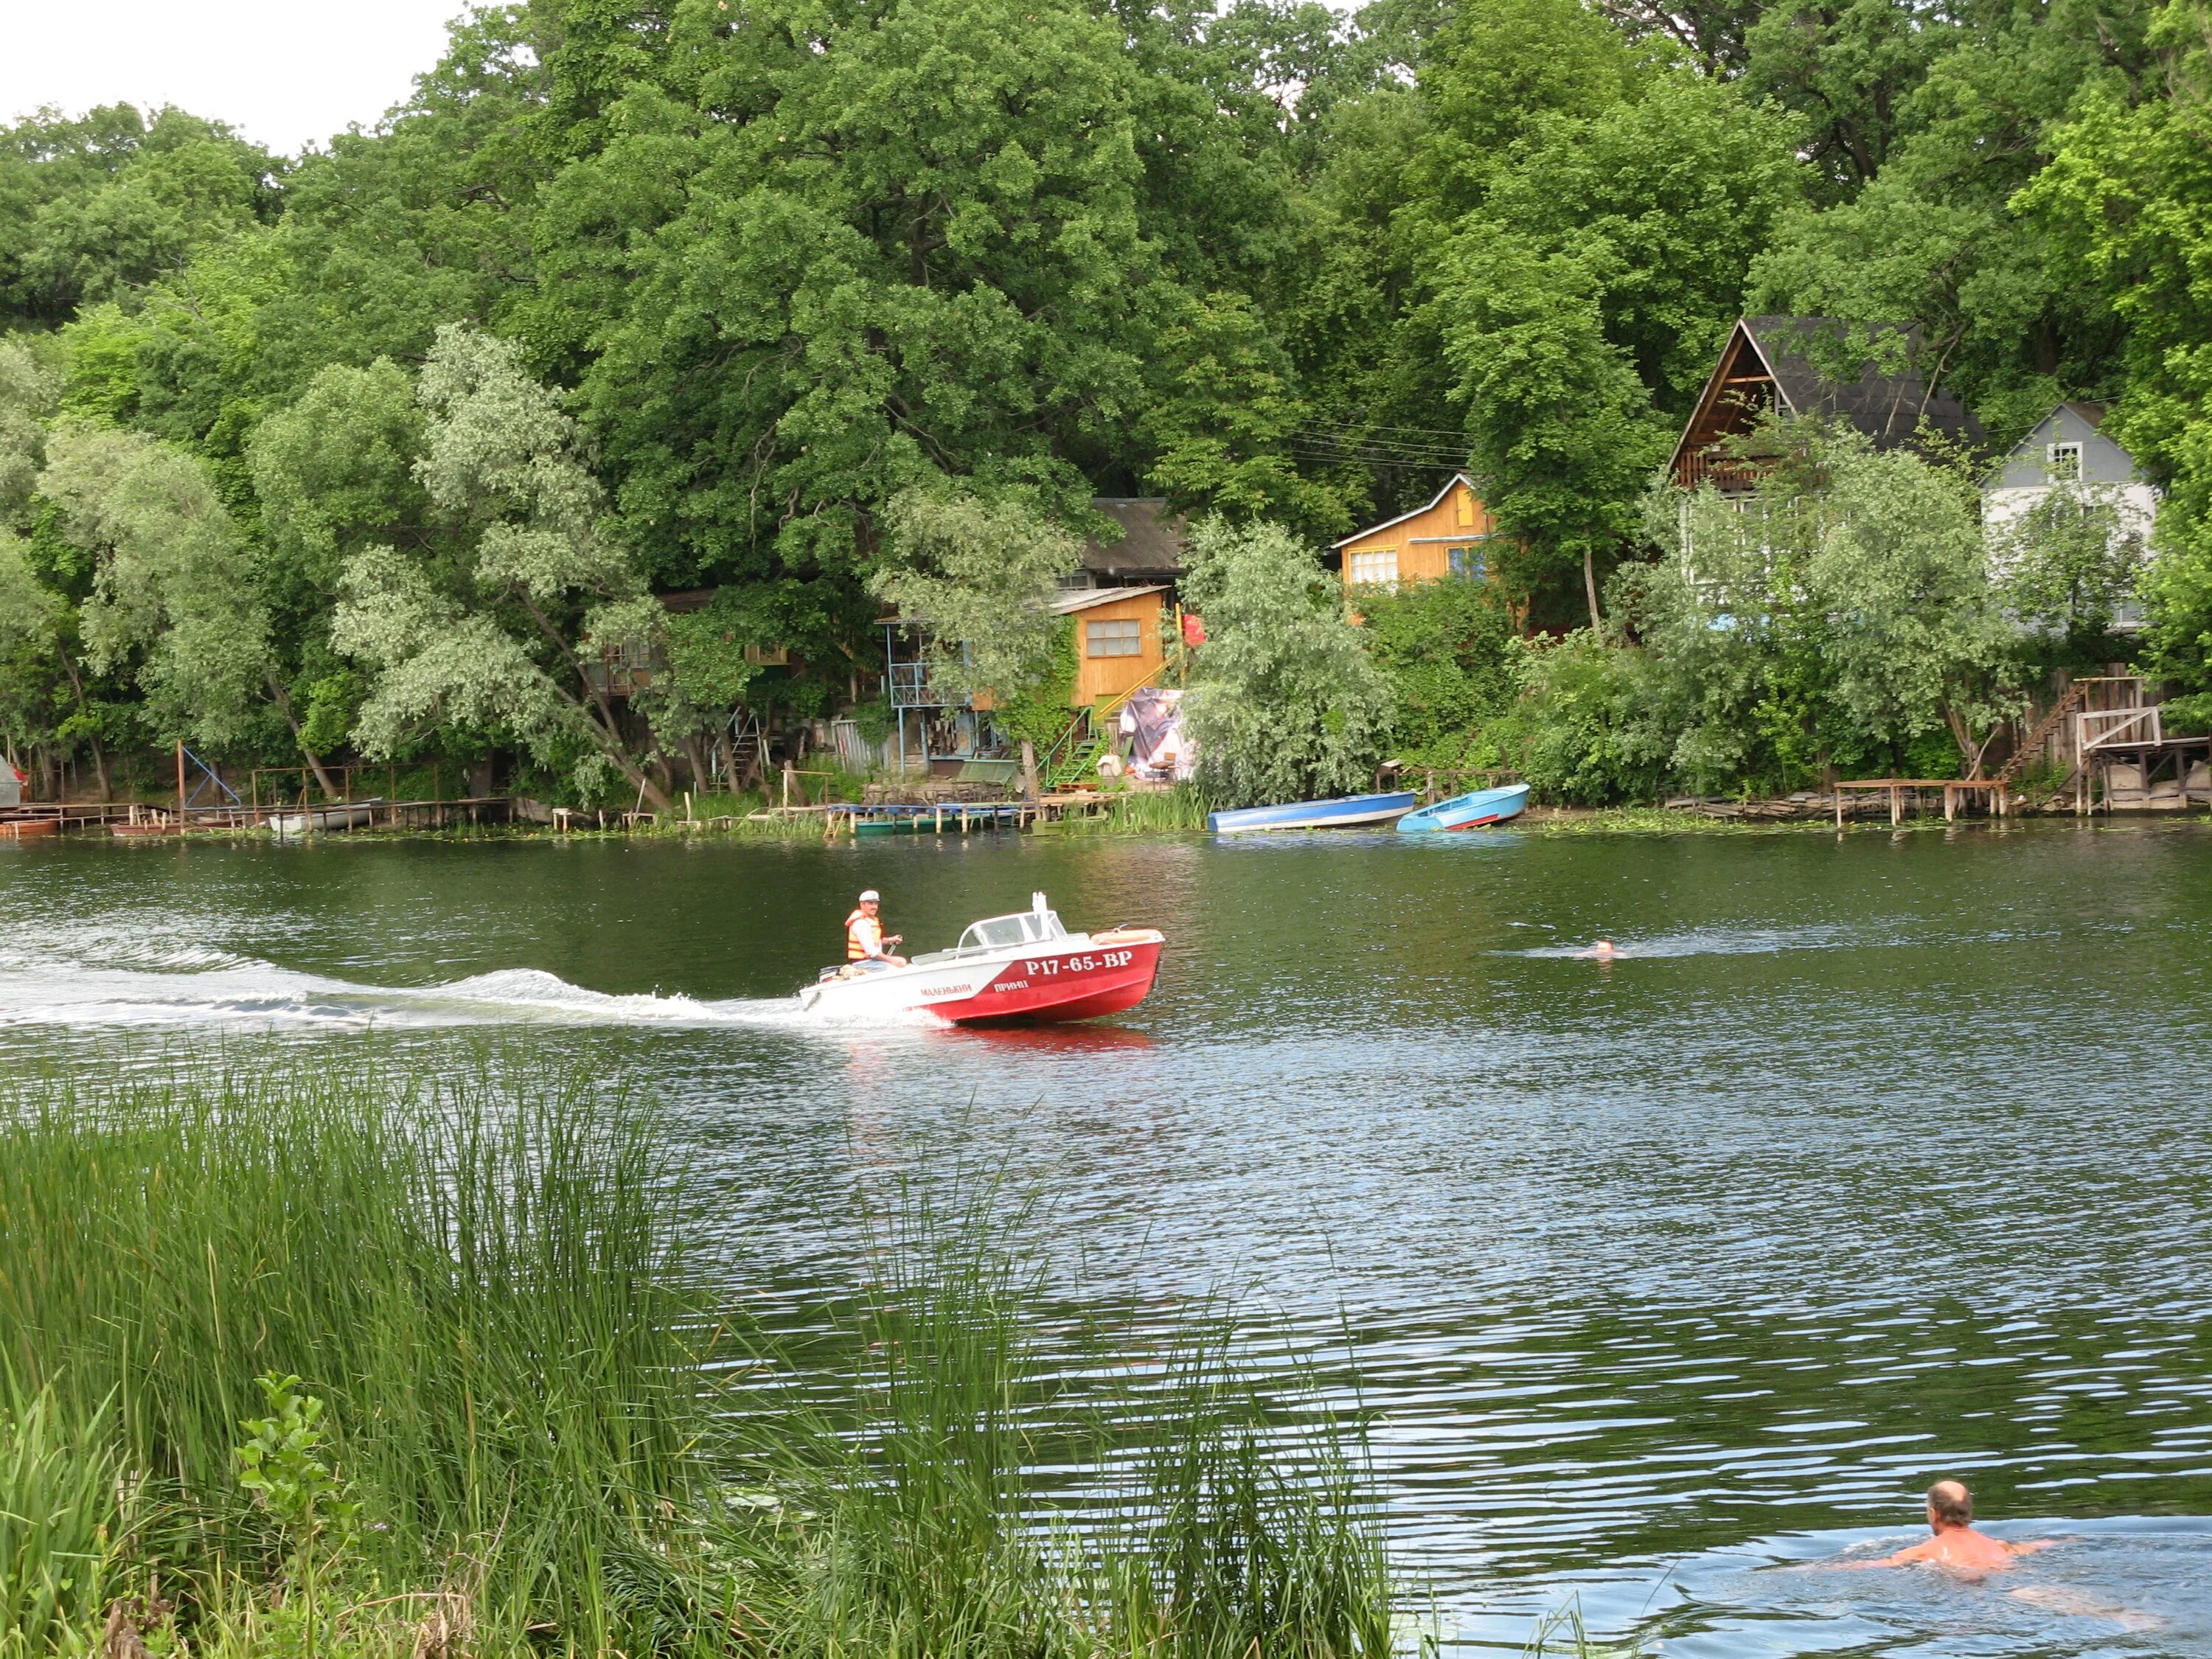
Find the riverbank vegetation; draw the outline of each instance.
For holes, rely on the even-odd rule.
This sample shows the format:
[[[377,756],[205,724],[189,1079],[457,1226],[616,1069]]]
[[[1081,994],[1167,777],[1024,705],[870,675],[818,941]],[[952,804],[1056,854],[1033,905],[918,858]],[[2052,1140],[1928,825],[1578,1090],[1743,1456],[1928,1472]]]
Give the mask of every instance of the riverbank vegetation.
[[[1079,1336],[996,1194],[888,1203],[874,1226],[868,1284],[817,1292],[801,1338],[764,1328],[746,1312],[769,1288],[743,1246],[708,1231],[700,1183],[673,1159],[651,1113],[604,1081],[510,1057],[453,1086],[410,1085],[367,1048],[343,1065],[246,1061],[108,1080],[16,1079],[0,1119],[0,1612],[6,1652],[273,1656],[650,1655],[1385,1655],[1392,1594],[1351,1425],[1261,1399],[1232,1362],[1243,1339],[1218,1309],[1191,1308],[1176,1339],[1085,1325]]]
[[[268,154],[204,111],[40,112],[0,131],[0,738],[49,794],[143,786],[149,752],[180,740],[225,767],[301,766],[322,789],[346,761],[430,764],[556,803],[661,810],[731,777],[736,708],[792,733],[844,712],[864,738],[882,731],[880,606],[895,600],[967,637],[928,660],[989,704],[1061,714],[1065,650],[1036,614],[1085,536],[1112,534],[1094,499],[1154,494],[1284,572],[1256,613],[1216,581],[1190,713],[1218,791],[1240,799],[1349,787],[1378,759],[1517,766],[1550,799],[1594,801],[1792,786],[1826,769],[1955,770],[2053,667],[2133,659],[2168,681],[2177,717],[2212,708],[2212,515],[2196,374],[2207,328],[2176,285],[2198,256],[2206,46],[2192,2],[1823,9],[1786,0],[1692,13],[1571,0],[1379,1],[1348,16],[1285,0],[1186,9],[908,0],[891,8],[523,0],[472,11],[386,121],[295,158]],[[1980,416],[1982,452],[1855,457],[1834,434],[1798,438],[1834,505],[1794,517],[1788,556],[1716,600],[1679,530],[1702,513],[1652,483],[1741,313],[1836,319],[1851,362],[1909,368]],[[2089,493],[2033,532],[2038,580],[1968,546],[1974,479],[2061,398],[2090,399],[2166,496],[2148,574],[2111,565]],[[1421,502],[1463,467],[1489,508],[1484,599],[1353,594],[1365,626],[1342,638],[1315,549]],[[1831,578],[1876,595],[1864,626],[1818,608]],[[2137,599],[2144,632],[2110,626]]]

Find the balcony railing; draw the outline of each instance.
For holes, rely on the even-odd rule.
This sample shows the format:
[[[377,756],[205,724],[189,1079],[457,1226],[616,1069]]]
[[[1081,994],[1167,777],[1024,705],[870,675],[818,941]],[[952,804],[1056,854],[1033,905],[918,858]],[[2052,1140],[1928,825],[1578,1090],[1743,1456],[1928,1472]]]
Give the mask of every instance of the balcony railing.
[[[925,661],[892,662],[888,665],[888,684],[894,708],[920,708],[966,706],[966,700],[941,690],[933,682],[930,665]]]

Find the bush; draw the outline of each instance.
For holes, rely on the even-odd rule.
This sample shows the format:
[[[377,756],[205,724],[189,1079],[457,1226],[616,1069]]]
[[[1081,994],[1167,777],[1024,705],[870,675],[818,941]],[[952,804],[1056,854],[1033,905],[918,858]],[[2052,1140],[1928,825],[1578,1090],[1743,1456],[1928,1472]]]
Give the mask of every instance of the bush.
[[[1461,579],[1407,585],[1397,590],[1360,596],[1364,635],[1375,661],[1388,682],[1392,696],[1391,752],[1396,757],[1419,763],[1443,766],[1489,763],[1492,748],[1480,735],[1481,726],[1510,706],[1518,689],[1512,645],[1516,631],[1488,584]]]
[[[1518,767],[1534,791],[1548,799],[1589,805],[1654,798],[1662,788],[1666,738],[1652,723],[1652,671],[1644,651],[1608,643],[1583,629],[1559,641],[1515,641],[1516,677],[1522,695],[1511,711],[1488,729],[1509,763]]]

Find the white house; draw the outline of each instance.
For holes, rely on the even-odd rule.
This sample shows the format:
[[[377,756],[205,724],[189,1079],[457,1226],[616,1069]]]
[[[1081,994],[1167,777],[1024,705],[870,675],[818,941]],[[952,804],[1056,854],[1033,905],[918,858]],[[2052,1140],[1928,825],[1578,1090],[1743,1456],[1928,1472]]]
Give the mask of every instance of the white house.
[[[2033,508],[2059,490],[2075,491],[2088,498],[2110,501],[2117,510],[2113,538],[2132,541],[2140,556],[2147,549],[2160,498],[2159,491],[2141,477],[2130,454],[2102,430],[2104,406],[2087,402],[2062,403],[2021,440],[1990,474],[1983,489],[1983,522],[1994,563],[2001,569],[2008,554],[2014,526]],[[2138,620],[2129,605],[2119,619],[2124,627]]]

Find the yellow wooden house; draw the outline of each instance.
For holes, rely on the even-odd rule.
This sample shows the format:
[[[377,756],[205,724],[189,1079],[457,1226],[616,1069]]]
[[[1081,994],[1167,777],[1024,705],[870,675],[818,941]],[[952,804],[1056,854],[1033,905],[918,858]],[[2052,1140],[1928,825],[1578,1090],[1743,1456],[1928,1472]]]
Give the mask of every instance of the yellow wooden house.
[[[1170,588],[1164,584],[1072,590],[1053,600],[1053,610],[1074,620],[1078,674],[1070,701],[1072,707],[1088,707],[1111,701],[1147,683],[1157,683],[1164,665],[1163,620],[1170,601]]]
[[[1492,573],[1486,544],[1494,531],[1493,521],[1468,476],[1459,472],[1425,506],[1352,534],[1332,544],[1347,590],[1438,580],[1449,576],[1486,580]]]

